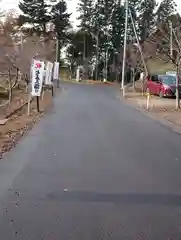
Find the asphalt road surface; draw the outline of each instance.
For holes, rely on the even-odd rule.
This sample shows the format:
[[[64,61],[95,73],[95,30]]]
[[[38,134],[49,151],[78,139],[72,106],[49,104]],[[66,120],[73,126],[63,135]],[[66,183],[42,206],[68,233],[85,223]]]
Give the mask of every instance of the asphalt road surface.
[[[111,240],[181,240],[181,136],[160,124],[128,106],[123,102],[116,98],[117,90],[110,86],[64,84],[65,89],[61,95],[55,98],[54,107],[41,121],[38,125],[22,139],[15,149],[8,153],[0,163],[0,239],[8,240]]]

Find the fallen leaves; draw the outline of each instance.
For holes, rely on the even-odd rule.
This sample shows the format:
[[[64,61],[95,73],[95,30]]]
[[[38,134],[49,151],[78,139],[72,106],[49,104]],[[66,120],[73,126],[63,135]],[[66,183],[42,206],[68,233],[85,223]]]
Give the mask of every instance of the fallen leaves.
[[[52,103],[52,99],[51,92],[46,90],[43,100],[40,101],[41,113],[38,113],[36,109],[36,101],[33,101],[31,105],[31,112],[30,116],[27,116],[27,107],[26,105],[21,109],[13,115],[10,118],[8,122],[4,125],[0,125],[0,159],[2,158],[4,153],[15,147],[18,141],[28,130],[32,129],[33,125],[38,122],[40,118],[46,110],[48,106]]]

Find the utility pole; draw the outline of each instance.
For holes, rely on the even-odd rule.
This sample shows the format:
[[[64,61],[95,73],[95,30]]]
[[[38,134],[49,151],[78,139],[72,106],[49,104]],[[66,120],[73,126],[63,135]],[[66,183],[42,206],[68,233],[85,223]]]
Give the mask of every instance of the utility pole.
[[[169,22],[170,36],[170,55],[171,59],[173,55],[173,28],[172,23],[170,20]]]
[[[107,28],[105,33],[107,40],[107,45],[105,55],[105,78],[107,82],[108,72],[108,58],[109,56],[108,57],[109,50],[110,44],[109,46],[110,42],[111,38],[110,40],[111,35],[109,33],[109,28],[112,17],[113,14],[117,3],[117,1],[115,1],[111,12],[110,15],[107,20]]]
[[[84,78],[86,78],[85,74],[86,76],[85,72],[86,73],[85,69],[86,71],[86,31],[84,31],[84,44],[83,57],[83,63],[84,73],[83,76],[85,81],[86,79]]]
[[[108,47],[109,41],[109,36],[110,36],[108,32],[108,28],[106,32],[105,33],[105,34],[107,38],[107,44],[105,54],[104,66],[105,72],[104,78],[107,82],[108,72],[107,70],[108,66],[108,59],[109,45]]]
[[[125,0],[125,25],[124,40],[123,55],[122,71],[122,77],[121,88],[123,92],[123,98],[125,95],[125,88],[124,84],[125,76],[125,71],[126,55],[127,41],[127,37],[128,21],[128,0]]]
[[[90,32],[90,34],[91,34],[94,39],[95,37],[96,43],[96,57],[95,72],[95,79],[97,82],[98,78],[98,65],[99,51],[99,30],[97,30],[97,34],[95,35],[94,33]]]
[[[105,58],[105,79],[107,82],[108,73],[108,69],[107,71],[108,65],[108,51],[109,49],[108,46],[106,51]]]
[[[85,65],[86,55],[86,32],[84,30],[84,45],[83,58],[84,65]]]
[[[59,53],[59,41],[57,37],[56,42],[56,61],[59,62],[59,55],[58,57]]]
[[[86,29],[84,26],[84,38],[83,43],[84,41],[83,45],[84,43],[83,50],[83,71],[84,69],[83,74],[83,80],[85,80],[85,76],[86,70],[85,72],[86,64]],[[83,26],[87,25],[86,24],[86,20],[85,22],[86,17],[87,3],[87,2],[88,1],[84,0],[83,5],[84,3],[83,10],[83,20],[84,18],[83,22]]]
[[[99,51],[99,31],[97,32],[96,41],[96,65],[95,78],[96,82],[98,79],[98,65]]]
[[[129,12],[131,20],[131,21],[133,28],[134,33],[136,38],[137,45],[135,44],[140,52],[142,63],[143,61],[143,64],[146,76],[147,76],[148,72],[147,67],[145,62],[144,57],[140,44],[136,30],[132,15],[131,11],[130,10],[129,8]]]

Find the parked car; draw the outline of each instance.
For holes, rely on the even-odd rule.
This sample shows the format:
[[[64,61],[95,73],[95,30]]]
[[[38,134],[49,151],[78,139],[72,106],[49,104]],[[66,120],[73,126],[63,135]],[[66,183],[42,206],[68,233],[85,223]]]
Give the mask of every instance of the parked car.
[[[152,94],[157,95],[161,97],[175,97],[176,93],[176,76],[172,75],[150,75],[152,76],[148,76],[146,84],[146,91],[151,93],[149,94]],[[181,83],[179,78],[179,91],[181,95]]]

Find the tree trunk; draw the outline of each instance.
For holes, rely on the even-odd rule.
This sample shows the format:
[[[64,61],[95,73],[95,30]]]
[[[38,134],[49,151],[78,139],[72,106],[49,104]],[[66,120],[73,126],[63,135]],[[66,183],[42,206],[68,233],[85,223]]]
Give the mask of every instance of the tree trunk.
[[[45,36],[46,32],[46,23],[44,23],[43,26],[43,33]]]
[[[9,68],[8,73],[8,77],[9,91],[9,104],[11,104],[12,100],[12,82],[11,75],[11,71]]]
[[[179,67],[180,63],[179,65],[180,61],[180,59],[178,65],[177,63],[176,76],[176,109],[180,109],[180,98],[179,83],[179,77],[178,79],[179,73]]]
[[[95,79],[97,82],[98,78],[98,70],[99,56],[99,32],[98,30],[96,41],[96,66]]]
[[[59,38],[57,38],[56,43],[56,61],[60,63],[60,42]]]
[[[136,69],[132,68],[132,77],[133,89],[135,92],[135,70]]]

